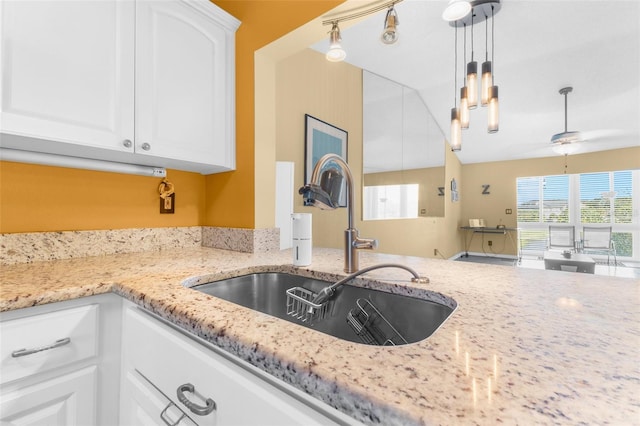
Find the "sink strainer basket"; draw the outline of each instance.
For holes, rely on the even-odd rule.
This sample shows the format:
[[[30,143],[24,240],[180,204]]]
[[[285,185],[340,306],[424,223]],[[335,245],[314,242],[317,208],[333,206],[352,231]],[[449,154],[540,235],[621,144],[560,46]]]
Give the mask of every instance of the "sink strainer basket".
[[[330,302],[325,302],[321,304],[311,303],[317,295],[311,291],[300,287],[295,287],[286,290],[287,297],[286,301],[287,309],[287,314],[302,322],[310,323],[324,319]]]

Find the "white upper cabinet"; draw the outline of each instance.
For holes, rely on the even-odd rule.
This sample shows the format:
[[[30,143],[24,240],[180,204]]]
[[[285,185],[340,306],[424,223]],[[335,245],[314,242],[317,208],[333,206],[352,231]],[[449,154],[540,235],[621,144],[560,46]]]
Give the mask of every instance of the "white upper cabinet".
[[[2,37],[1,117],[2,147],[210,173],[235,169],[235,32],[240,22],[207,0],[160,0],[156,1],[112,0],[89,0],[85,1],[14,1],[1,3]]]
[[[135,4],[128,2],[104,1],[10,1],[1,3],[2,33],[2,133],[63,142],[70,145],[61,154],[74,154],[73,145],[78,145],[133,152],[133,147],[128,148],[123,145],[123,139],[133,139],[134,133],[134,52]]]

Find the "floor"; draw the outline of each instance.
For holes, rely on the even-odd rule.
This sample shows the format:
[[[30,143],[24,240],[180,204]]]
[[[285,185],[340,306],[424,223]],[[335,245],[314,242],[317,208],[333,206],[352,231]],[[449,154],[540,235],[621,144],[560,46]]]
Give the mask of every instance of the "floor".
[[[460,257],[454,260],[460,261],[495,264],[507,266],[512,266],[535,269],[544,269],[544,261],[535,257],[527,258],[524,256],[519,265],[516,259],[493,256],[478,256],[470,255],[467,257]],[[627,262],[624,266],[620,266],[606,265],[606,258],[604,264],[596,264],[595,269],[595,274],[600,275],[631,278],[636,278],[640,279],[640,263]]]

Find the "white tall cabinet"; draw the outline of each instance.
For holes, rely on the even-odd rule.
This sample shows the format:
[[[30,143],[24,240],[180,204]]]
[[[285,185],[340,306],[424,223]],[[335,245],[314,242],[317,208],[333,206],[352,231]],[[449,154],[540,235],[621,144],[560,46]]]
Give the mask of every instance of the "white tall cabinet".
[[[1,83],[0,147],[209,173],[235,169],[235,32],[240,22],[207,0],[85,0],[81,1],[9,1],[0,3],[2,76]]]

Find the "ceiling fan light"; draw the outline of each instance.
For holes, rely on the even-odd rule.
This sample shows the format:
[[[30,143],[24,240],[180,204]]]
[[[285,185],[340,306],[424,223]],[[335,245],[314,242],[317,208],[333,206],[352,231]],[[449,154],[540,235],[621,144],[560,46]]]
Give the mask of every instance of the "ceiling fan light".
[[[469,129],[470,115],[468,105],[468,99],[467,97],[468,91],[466,86],[460,89],[460,104],[459,113],[460,123],[461,129]]]
[[[578,151],[579,147],[577,144],[570,142],[558,142],[558,143],[553,144],[552,149],[555,153],[563,155],[568,155],[573,154]]]
[[[386,44],[393,44],[398,40],[397,25],[399,25],[397,14],[393,6],[391,6],[387,12],[385,19],[384,30],[381,36],[382,42]]]
[[[492,72],[492,65],[491,61],[486,61],[482,63],[481,90],[481,106],[485,108],[488,104],[490,97],[490,89],[492,85],[492,79],[493,81]]]
[[[461,129],[459,112],[458,108],[451,108],[451,122],[450,145],[452,151],[461,151]]]
[[[468,109],[475,109],[477,106],[477,90],[478,92],[477,83],[477,61],[472,61],[467,64],[467,85],[466,83],[467,89]]]
[[[498,86],[491,86],[490,91],[490,98],[488,104],[488,133],[496,133],[499,129],[499,107]]]
[[[442,14],[442,18],[446,21],[450,22],[459,20],[463,18],[468,15],[472,8],[470,2],[465,0],[450,0],[447,6]]]

